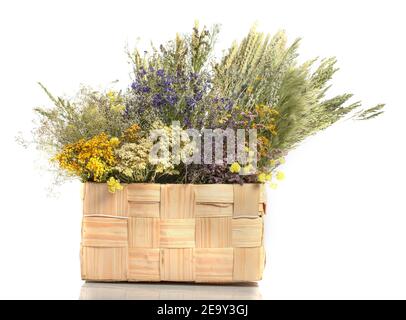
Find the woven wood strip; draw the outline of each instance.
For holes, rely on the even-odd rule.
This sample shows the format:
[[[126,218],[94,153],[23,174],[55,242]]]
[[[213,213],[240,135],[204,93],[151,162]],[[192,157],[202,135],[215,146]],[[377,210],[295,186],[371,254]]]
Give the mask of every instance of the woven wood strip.
[[[126,247],[128,239],[127,230],[127,220],[112,218],[108,217],[86,217],[86,215],[83,219],[82,234],[82,246],[105,247]]]
[[[232,247],[232,221],[231,217],[216,217],[212,218],[196,218],[196,248],[227,248]]]
[[[265,264],[265,255],[263,247],[257,247],[253,248],[234,248],[234,259],[233,280],[239,282],[258,280],[260,280],[262,276],[263,268]]]
[[[128,205],[128,215],[131,217],[154,217],[159,218],[160,216],[160,203],[158,202],[129,202]]]
[[[128,207],[127,192],[127,188],[120,192],[117,192],[113,194],[108,191],[106,184],[94,183],[86,183],[84,187],[84,191],[83,210],[84,215],[88,215],[97,214],[101,215],[122,216],[127,216]]]
[[[159,184],[131,184],[127,186],[127,200],[131,202],[141,202],[145,203],[146,202],[159,203],[161,195],[160,194],[161,188]]]
[[[263,219],[259,217],[254,219],[250,218],[232,219],[232,247],[258,247],[262,245],[263,225]]]
[[[195,247],[195,219],[161,219],[160,224],[160,248],[191,248]]]
[[[194,249],[190,248],[169,248],[161,249],[161,262],[160,266],[161,276],[161,280],[166,281],[188,281],[186,282],[194,281]]]
[[[195,185],[194,188],[196,196],[196,203],[233,203],[234,200],[233,195],[233,185],[225,184],[217,184],[215,185]]]
[[[161,185],[161,194],[160,217],[163,219],[187,219],[195,217],[195,194],[194,189],[192,185],[185,185],[176,184],[172,185]]]
[[[84,245],[81,250],[81,257],[82,261],[81,265],[82,273],[82,279],[98,281],[127,281],[127,248],[90,247]]]
[[[195,278],[196,282],[231,282],[233,279],[233,254],[234,256],[233,248],[195,248],[195,268],[196,276]]]
[[[257,184],[245,184],[243,185],[234,185],[234,204],[233,217],[237,218],[238,217],[252,217],[254,218],[258,216],[258,205],[260,201],[261,186]]]
[[[198,203],[196,206],[196,217],[222,217],[227,216],[231,217],[233,214],[233,204],[231,203]]]
[[[179,185],[137,184],[124,185],[124,189],[113,194],[108,192],[106,184],[86,183],[83,188],[83,214],[81,256],[82,279],[97,281],[166,281],[209,282],[218,283],[256,281],[261,279],[265,260],[263,245],[263,216],[265,212],[265,199],[262,186],[254,184],[238,185]]]
[[[128,221],[128,246],[131,248],[159,248],[160,234],[160,218],[138,218],[130,217]]]
[[[128,253],[129,257],[128,266],[128,281],[160,281],[160,249],[131,248],[129,248]]]

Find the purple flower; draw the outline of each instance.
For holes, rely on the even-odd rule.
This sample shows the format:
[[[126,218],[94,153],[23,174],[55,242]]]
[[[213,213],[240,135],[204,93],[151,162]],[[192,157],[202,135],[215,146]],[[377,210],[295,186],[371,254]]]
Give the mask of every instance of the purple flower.
[[[146,72],[144,68],[140,68],[140,71],[138,73],[139,76],[141,77],[145,75],[146,75],[147,72]]]
[[[186,101],[186,105],[189,107],[194,107],[196,103],[196,102],[193,98],[189,97],[186,97],[185,99]]]
[[[230,110],[231,109],[233,105],[232,101],[227,101],[229,102],[225,105],[225,109],[227,110]]]
[[[171,87],[166,87],[165,90],[167,92],[175,92],[175,90]]]
[[[150,87],[146,86],[142,86],[141,91],[144,93],[149,93],[151,91]]]
[[[133,90],[137,90],[138,86],[138,83],[134,81],[131,85],[131,87]]]
[[[195,100],[198,101],[200,101],[202,99],[203,93],[202,92],[198,92],[195,96]]]
[[[168,77],[164,80],[163,85],[166,86],[171,86],[173,82],[173,79],[170,77]]]
[[[184,119],[184,125],[188,128],[190,128],[192,124],[191,125],[190,118],[187,116],[185,116]]]
[[[178,99],[176,95],[168,95],[166,98],[166,99],[171,106],[175,105],[177,103]]]
[[[152,103],[154,107],[161,107],[163,104],[163,99],[161,94],[155,94],[153,98],[153,99]]]
[[[159,69],[158,71],[157,69],[156,75],[160,77],[164,77],[165,74],[163,69]]]

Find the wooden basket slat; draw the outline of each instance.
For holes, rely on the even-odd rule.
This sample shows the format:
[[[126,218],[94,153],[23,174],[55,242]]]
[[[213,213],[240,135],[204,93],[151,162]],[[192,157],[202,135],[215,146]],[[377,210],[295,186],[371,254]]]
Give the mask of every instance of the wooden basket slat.
[[[263,266],[265,263],[264,251],[262,245],[261,247],[247,248],[234,248],[234,261],[233,280],[239,282],[252,281],[256,281],[261,280],[263,271]]]
[[[263,222],[262,218],[254,218],[256,219],[248,218],[242,218],[238,219],[232,219],[232,247],[257,247],[261,246],[262,242],[263,228]]]
[[[139,202],[129,201],[128,204],[128,216],[131,217],[154,217],[159,218],[160,216],[160,202]]]
[[[194,272],[194,250],[191,248],[165,248],[161,250],[161,262],[160,266],[161,276],[161,280],[166,281],[187,281],[185,282],[193,281],[195,277]]]
[[[233,204],[231,203],[199,203],[197,204],[196,205],[196,217],[232,217],[233,213]]]
[[[212,218],[196,218],[196,248],[225,248],[232,247],[232,221],[231,217],[216,217]]]
[[[122,248],[92,247],[83,246],[81,249],[82,267],[82,278],[97,281],[127,281],[127,257],[128,255],[126,246]]]
[[[117,192],[113,194],[108,191],[106,184],[96,183],[86,183],[84,187],[84,191],[83,210],[84,215],[90,215],[95,214],[117,216],[127,216],[128,207],[127,192],[127,188],[124,188],[121,192]]]
[[[128,221],[128,246],[131,248],[159,248],[160,236],[160,218],[140,218],[130,217]]]
[[[159,184],[145,184],[142,183],[138,184],[131,184],[127,185],[127,200],[133,202],[160,202],[160,196],[161,188]]]
[[[127,227],[127,220],[103,217],[83,217],[82,234],[82,246],[105,247],[126,247],[128,242]]]
[[[167,185],[161,185],[161,192],[160,213],[161,219],[187,219],[195,217],[195,195],[194,190],[192,185],[169,184]]]
[[[137,248],[128,248],[128,281],[160,281],[160,249],[156,248],[155,249]]]
[[[227,184],[214,184],[210,185],[193,185],[195,191],[196,199],[196,203],[233,203],[233,185]]]
[[[191,248],[195,247],[195,219],[166,219],[160,221],[160,248]]]
[[[195,282],[231,282],[233,279],[233,248],[195,248]]]
[[[234,204],[233,217],[237,218],[238,217],[258,217],[258,205],[260,201],[261,186],[257,184],[248,184],[240,185],[234,184]]]

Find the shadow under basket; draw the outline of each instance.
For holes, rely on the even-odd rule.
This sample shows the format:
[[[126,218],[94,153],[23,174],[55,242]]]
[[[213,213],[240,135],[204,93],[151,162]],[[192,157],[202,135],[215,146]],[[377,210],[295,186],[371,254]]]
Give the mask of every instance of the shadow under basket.
[[[112,282],[117,281],[162,281],[220,283],[257,281],[261,279],[265,263],[265,255],[263,245],[263,216],[265,212],[265,197],[262,184],[246,184],[242,185],[222,184],[195,185],[187,184],[133,184],[123,185],[123,190],[110,193],[105,183],[84,183],[83,188],[83,212],[81,254],[81,274],[83,280]]]

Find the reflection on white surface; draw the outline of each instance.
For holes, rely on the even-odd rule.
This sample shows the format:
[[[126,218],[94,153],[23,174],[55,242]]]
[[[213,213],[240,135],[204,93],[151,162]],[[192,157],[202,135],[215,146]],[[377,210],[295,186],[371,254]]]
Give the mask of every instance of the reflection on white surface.
[[[116,299],[129,300],[182,300],[186,299],[193,300],[207,300],[211,299],[218,300],[256,300],[263,299],[256,283],[244,284],[220,285],[186,284],[181,284],[161,283],[157,284],[149,283],[95,283],[87,282],[81,287],[80,300],[88,300],[99,299],[112,300]]]

